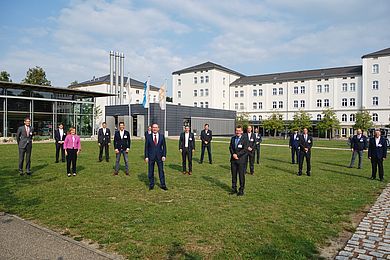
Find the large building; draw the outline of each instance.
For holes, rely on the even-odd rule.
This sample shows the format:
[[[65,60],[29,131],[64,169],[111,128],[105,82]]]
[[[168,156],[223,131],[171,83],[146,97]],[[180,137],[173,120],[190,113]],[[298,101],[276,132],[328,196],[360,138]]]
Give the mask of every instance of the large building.
[[[333,109],[341,123],[341,132],[336,134],[346,137],[353,134],[356,112],[365,109],[370,110],[374,124],[379,127],[389,124],[390,110],[390,48],[362,56],[363,65],[319,69],[247,76],[210,62],[173,72],[173,103],[180,105],[210,107],[222,109],[230,109],[249,116],[252,124],[261,126],[261,121],[269,117],[272,113],[277,112],[287,121],[293,119],[294,114],[300,110],[304,110],[310,114],[313,121],[321,120],[323,110],[329,108]],[[221,81],[221,76],[215,78],[214,74],[223,74]]]

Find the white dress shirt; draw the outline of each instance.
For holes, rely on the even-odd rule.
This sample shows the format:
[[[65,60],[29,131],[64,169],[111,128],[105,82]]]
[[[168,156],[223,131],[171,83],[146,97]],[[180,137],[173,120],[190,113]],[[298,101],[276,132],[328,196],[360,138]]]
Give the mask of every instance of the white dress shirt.
[[[122,132],[120,129],[120,136],[122,140],[124,137],[124,129]]]
[[[60,141],[62,141],[63,137],[63,129],[59,129]]]
[[[375,138],[376,146],[377,148],[379,146],[380,138],[379,136],[379,138]]]
[[[189,144],[189,133],[185,133],[185,147],[188,148]]]

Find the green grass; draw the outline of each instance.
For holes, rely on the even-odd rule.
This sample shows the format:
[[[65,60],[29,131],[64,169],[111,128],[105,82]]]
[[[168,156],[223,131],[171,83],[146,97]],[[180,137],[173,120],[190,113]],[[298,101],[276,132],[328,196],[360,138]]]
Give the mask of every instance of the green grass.
[[[19,177],[17,170],[17,145],[0,145],[0,210],[16,214],[58,231],[66,231],[70,236],[94,240],[110,251],[115,251],[131,259],[138,258],[198,259],[205,258],[228,259],[246,258],[269,259],[298,259],[317,258],[318,248],[324,245],[329,238],[336,237],[343,228],[348,226],[351,214],[374,202],[385,183],[369,180],[370,172],[369,160],[365,158],[362,170],[345,168],[350,159],[349,151],[323,150],[313,150],[313,164],[312,177],[296,176],[297,166],[290,164],[289,148],[263,146],[260,166],[255,165],[255,176],[247,176],[245,196],[241,197],[228,195],[231,183],[228,148],[227,143],[213,143],[214,164],[198,164],[199,150],[195,155],[193,176],[181,175],[181,162],[176,141],[168,141],[168,155],[165,165],[168,193],[158,189],[148,191],[147,167],[143,160],[143,141],[133,141],[130,159],[130,176],[126,177],[122,170],[119,176],[112,176],[115,155],[111,153],[111,163],[97,163],[97,145],[93,142],[82,142],[83,149],[78,161],[78,177],[66,177],[65,164],[54,164],[54,144],[34,144],[32,160],[33,177]],[[386,160],[385,169],[390,167]]]

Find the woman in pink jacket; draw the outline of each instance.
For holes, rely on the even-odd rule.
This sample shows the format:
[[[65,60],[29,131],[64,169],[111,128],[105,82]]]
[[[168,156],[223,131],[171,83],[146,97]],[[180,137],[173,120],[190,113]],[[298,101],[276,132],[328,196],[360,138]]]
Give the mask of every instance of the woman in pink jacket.
[[[71,163],[72,165],[72,170],[73,176],[76,176],[76,172],[77,156],[80,152],[81,149],[80,138],[77,134],[76,136],[76,131],[74,127],[71,127],[66,137],[63,145],[64,147],[65,153],[67,160],[67,176],[70,177],[71,175]]]

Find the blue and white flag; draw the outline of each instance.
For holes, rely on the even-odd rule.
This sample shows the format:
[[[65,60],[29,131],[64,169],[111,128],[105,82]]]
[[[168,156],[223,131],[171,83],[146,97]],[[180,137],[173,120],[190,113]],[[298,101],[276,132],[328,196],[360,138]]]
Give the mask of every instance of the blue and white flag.
[[[144,85],[143,103],[142,103],[144,108],[149,108],[149,80],[145,82]]]

